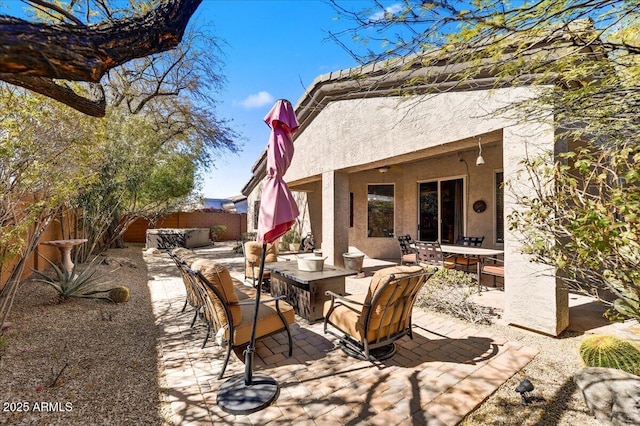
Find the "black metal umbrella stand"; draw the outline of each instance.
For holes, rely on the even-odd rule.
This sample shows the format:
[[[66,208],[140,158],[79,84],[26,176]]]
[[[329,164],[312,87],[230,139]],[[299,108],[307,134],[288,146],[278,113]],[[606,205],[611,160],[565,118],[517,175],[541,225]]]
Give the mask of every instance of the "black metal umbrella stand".
[[[267,248],[267,242],[263,243],[259,274],[258,289],[256,293],[255,307],[250,339],[249,343],[245,351],[245,372],[231,377],[220,387],[217,397],[217,404],[224,411],[233,414],[249,414],[263,409],[269,406],[278,398],[280,389],[278,383],[271,377],[264,375],[253,375],[253,358],[255,350],[255,338],[261,289],[260,288],[262,282]]]

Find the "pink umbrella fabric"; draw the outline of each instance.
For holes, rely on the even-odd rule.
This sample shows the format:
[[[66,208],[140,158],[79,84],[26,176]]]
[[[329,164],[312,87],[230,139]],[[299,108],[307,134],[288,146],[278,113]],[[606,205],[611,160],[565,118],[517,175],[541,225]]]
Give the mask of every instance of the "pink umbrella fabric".
[[[277,101],[264,119],[267,124],[272,129],[267,150],[267,178],[263,187],[259,214],[257,239],[270,244],[288,231],[294,223],[299,214],[297,205],[288,187],[283,178],[291,162],[294,151],[292,135],[298,128],[298,123],[293,107],[289,101],[282,99]]]

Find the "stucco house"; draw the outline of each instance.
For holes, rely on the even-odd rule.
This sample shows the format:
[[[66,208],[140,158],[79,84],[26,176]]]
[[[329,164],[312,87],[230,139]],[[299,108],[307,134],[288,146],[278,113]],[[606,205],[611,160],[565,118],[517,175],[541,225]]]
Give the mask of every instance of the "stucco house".
[[[311,229],[329,264],[342,265],[342,254],[352,245],[374,258],[399,259],[400,253],[396,236],[409,234],[416,239],[454,243],[458,235],[485,236],[482,247],[503,249],[505,265],[505,318],[509,323],[551,335],[557,335],[568,326],[568,293],[551,268],[531,262],[521,251],[520,237],[512,233],[505,224],[505,218],[519,207],[510,191],[533,195],[530,182],[518,174],[523,159],[546,151],[556,153],[568,150],[566,143],[558,142],[552,124],[528,123],[498,112],[518,100],[535,97],[541,87],[527,84],[496,88],[490,74],[462,82],[430,80],[428,76],[437,74],[432,67],[408,67],[401,63],[395,69],[376,65],[334,72],[317,77],[295,106],[300,127],[294,138],[295,155],[285,178],[292,191],[305,195]],[[253,166],[253,176],[242,191],[248,198],[248,229],[255,225],[266,160],[264,152]],[[420,86],[413,86],[412,95],[398,93],[398,87],[419,76],[424,77]],[[501,184],[508,181],[512,188],[505,191]],[[480,153],[484,162],[476,166]]]

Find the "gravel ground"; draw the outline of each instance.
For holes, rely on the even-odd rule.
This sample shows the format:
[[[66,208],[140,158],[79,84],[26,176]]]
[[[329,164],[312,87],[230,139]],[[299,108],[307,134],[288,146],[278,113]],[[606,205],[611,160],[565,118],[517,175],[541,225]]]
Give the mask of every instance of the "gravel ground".
[[[137,267],[122,266],[114,271],[115,266],[99,265],[105,289],[124,284],[131,288],[131,299],[128,303],[116,305],[101,301],[78,299],[60,303],[55,302],[53,289],[27,280],[22,286],[10,317],[11,324],[4,344],[0,344],[0,424],[25,425],[170,425],[170,409],[165,397],[156,344],[159,333],[151,309],[146,270],[140,247],[109,251],[108,256],[131,259]],[[587,426],[599,424],[589,413],[572,380],[573,374],[583,366],[576,350],[583,336],[566,332],[559,338],[552,338],[511,327],[494,324],[508,340],[517,340],[540,351],[539,355],[519,373],[509,380],[463,421],[462,425],[578,425]],[[535,386],[532,403],[524,407],[514,389],[523,378],[529,378]]]
[[[22,284],[9,318],[11,324],[4,343],[0,349],[0,424],[21,425],[158,425],[170,423],[169,406],[164,402],[156,343],[159,333],[151,309],[150,296],[147,287],[147,271],[140,247],[109,251],[108,255],[131,259],[138,267],[99,265],[99,273],[105,289],[124,284],[131,289],[130,302],[118,304],[92,299],[73,299],[63,303],[56,303],[54,290],[44,284],[27,281]]]

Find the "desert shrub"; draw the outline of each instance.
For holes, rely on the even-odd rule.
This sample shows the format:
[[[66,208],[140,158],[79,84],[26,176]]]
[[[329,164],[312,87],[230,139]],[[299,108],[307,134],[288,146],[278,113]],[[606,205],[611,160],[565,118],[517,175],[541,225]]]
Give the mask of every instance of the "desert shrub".
[[[225,233],[227,229],[228,228],[224,225],[214,225],[210,227],[210,239],[215,242],[221,240]]]
[[[580,356],[585,364],[590,367],[602,367],[619,369],[632,374],[640,375],[640,350],[628,341],[614,336],[606,335],[593,335],[585,338],[581,343],[579,349]]]
[[[77,271],[77,262],[75,263],[72,271],[68,271],[55,264],[48,259],[43,257],[49,264],[53,272],[53,277],[49,275],[36,270],[32,270],[36,274],[35,282],[43,283],[53,288],[57,293],[57,297],[61,300],[66,300],[72,298],[81,298],[94,297],[97,282],[96,271],[96,258],[81,272]]]
[[[441,268],[434,275],[424,286],[417,297],[416,305],[427,310],[444,313],[457,318],[480,324],[491,324],[490,317],[492,311],[488,308],[482,307],[472,301],[471,296],[477,289],[477,285],[472,275],[458,270]]]

